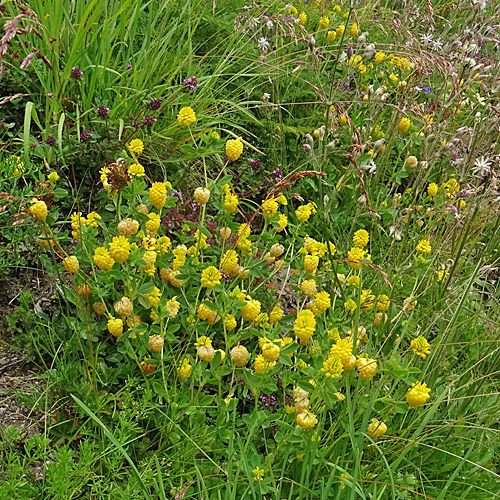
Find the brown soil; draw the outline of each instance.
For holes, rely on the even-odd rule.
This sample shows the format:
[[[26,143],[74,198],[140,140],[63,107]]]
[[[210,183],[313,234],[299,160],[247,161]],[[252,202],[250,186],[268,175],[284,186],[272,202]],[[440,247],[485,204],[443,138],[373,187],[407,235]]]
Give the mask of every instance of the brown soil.
[[[14,344],[11,332],[7,331],[7,316],[13,313],[19,303],[19,297],[23,290],[29,290],[32,295],[35,309],[50,313],[54,306],[51,298],[55,292],[53,281],[46,274],[39,270],[21,270],[13,274],[0,277],[0,433],[10,425],[19,429],[23,438],[29,438],[38,432],[38,423],[44,417],[40,412],[20,403],[20,396],[34,392],[39,393],[44,383],[36,376],[41,372],[34,364],[27,360],[18,341]]]

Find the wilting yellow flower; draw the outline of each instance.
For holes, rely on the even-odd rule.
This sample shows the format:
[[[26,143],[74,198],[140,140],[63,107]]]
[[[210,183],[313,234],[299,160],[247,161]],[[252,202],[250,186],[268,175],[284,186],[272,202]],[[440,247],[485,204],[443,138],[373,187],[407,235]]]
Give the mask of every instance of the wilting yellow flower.
[[[178,313],[180,307],[180,303],[176,300],[178,296],[174,296],[173,298],[167,301],[166,308],[167,312],[173,317],[175,317]]]
[[[318,421],[315,415],[306,410],[303,411],[303,412],[298,415],[297,415],[296,419],[297,423],[301,428],[306,429],[310,429],[316,425]]]
[[[382,421],[377,420],[379,419],[373,418],[372,418],[370,423],[368,424],[367,431],[367,435],[373,439],[375,440],[382,436],[387,430],[387,425]]]
[[[62,263],[65,268],[69,273],[74,274],[78,273],[79,269],[79,264],[78,260],[76,256],[69,256],[64,259],[63,259]]]

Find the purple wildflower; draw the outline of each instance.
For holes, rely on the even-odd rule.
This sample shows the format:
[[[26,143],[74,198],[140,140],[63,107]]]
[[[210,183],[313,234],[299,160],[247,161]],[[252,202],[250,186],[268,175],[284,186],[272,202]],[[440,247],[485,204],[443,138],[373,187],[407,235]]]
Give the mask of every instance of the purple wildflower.
[[[189,90],[192,94],[199,86],[196,75],[191,77],[187,78],[183,81],[185,90]]]
[[[283,176],[282,171],[278,168],[271,172],[271,174],[275,180],[281,180]]]
[[[83,75],[83,72],[78,69],[79,68],[73,67],[71,71],[71,78],[72,78],[76,80],[80,80]]]
[[[51,146],[52,146],[56,145],[57,141],[56,140],[53,136],[48,136],[46,139],[46,143]]]
[[[110,109],[106,107],[102,106],[101,106],[97,108],[97,114],[102,117],[104,117],[104,118],[108,116]]]
[[[146,115],[144,118],[144,122],[146,126],[150,126],[154,125],[157,121],[157,119],[149,115]]]
[[[159,109],[161,107],[162,103],[162,101],[161,100],[157,98],[153,98],[149,103],[149,105],[150,109],[155,110]]]
[[[80,136],[80,138],[82,142],[86,142],[91,139],[91,133],[87,131],[83,131]]]

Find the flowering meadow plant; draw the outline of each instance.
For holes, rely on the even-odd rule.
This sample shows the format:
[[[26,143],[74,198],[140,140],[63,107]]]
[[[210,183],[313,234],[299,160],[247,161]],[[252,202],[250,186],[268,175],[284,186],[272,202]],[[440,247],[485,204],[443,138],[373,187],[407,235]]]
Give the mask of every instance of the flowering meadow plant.
[[[305,452],[323,455],[325,451],[315,443],[340,425],[355,425],[359,440],[366,436],[366,446],[394,431],[392,414],[411,414],[440,395],[426,385],[425,360],[434,347],[424,337],[398,336],[416,302],[409,297],[394,297],[391,283],[369,253],[371,233],[361,228],[353,232],[350,246],[309,236],[319,215],[316,203],[303,203],[293,210],[288,197],[276,189],[256,207],[249,204],[231,187],[231,177],[226,175],[194,189],[193,198],[199,218],[173,231],[168,225],[169,215],[180,204],[180,194],[168,180],[150,181],[144,170],[138,167],[144,144],[137,138],[127,147],[132,155],[101,169],[101,184],[109,199],[107,212],[71,215],[71,237],[77,243],[69,248],[53,229],[45,202],[33,199],[28,211],[42,227],[54,256],[62,262],[53,270],[66,271],[73,285],[65,291],[65,297],[76,306],[73,327],[87,343],[84,352],[90,381],[98,376],[97,349],[124,375],[142,376],[159,398],[178,409],[172,415],[184,413],[192,404],[188,393],[194,390],[211,409],[206,419],[236,418],[243,423],[250,417],[269,430],[274,449],[292,451],[298,458]],[[370,405],[355,418],[346,417],[345,409],[370,392]],[[419,241],[415,254],[431,252],[427,240]]]
[[[16,136],[0,122],[0,132],[11,139],[0,147],[0,255],[10,267],[19,255],[47,281],[45,297],[16,280],[20,295],[0,296],[9,314],[7,344],[16,342],[40,367],[38,385],[19,399],[44,412],[44,433],[26,440],[0,421],[0,494],[22,498],[299,499],[490,499],[498,492],[498,344],[499,150],[497,20],[489,2],[447,4],[304,1],[292,3],[87,1],[77,6],[35,0],[0,9],[8,17],[0,63],[31,92],[2,99],[0,107],[29,97]],[[33,479],[38,464],[43,464],[43,482]]]

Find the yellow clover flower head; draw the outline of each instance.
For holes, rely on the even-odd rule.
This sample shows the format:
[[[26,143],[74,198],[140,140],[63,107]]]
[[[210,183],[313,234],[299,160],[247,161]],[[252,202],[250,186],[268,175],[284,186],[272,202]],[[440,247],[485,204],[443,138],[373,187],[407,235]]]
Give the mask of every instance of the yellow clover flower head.
[[[200,205],[204,205],[208,202],[211,192],[207,188],[203,187],[199,187],[195,189],[194,194],[195,201]]]
[[[427,192],[430,197],[433,197],[437,195],[439,187],[438,186],[436,183],[430,183],[427,188]]]
[[[406,400],[411,407],[416,408],[422,405],[430,398],[429,394],[431,390],[425,383],[418,382],[417,384],[413,383],[411,387],[406,394]]]
[[[398,127],[400,132],[402,133],[406,133],[409,129],[411,125],[411,121],[409,118],[405,117],[400,120]]]
[[[123,236],[117,236],[119,237],[114,237],[112,241],[109,246],[109,254],[112,259],[116,262],[122,264],[128,259],[130,251],[130,244],[128,240]]]
[[[31,205],[29,208],[29,212],[34,216],[37,221],[44,221],[48,215],[48,211],[46,203],[44,201],[33,198],[31,201]]]
[[[112,317],[108,320],[107,325],[108,330],[113,336],[118,337],[120,337],[123,333],[123,321],[120,319],[116,319]]]
[[[306,429],[310,429],[314,427],[317,423],[318,421],[315,415],[307,410],[304,410],[303,412],[297,415],[296,419],[297,423],[301,428]]]
[[[181,379],[182,380],[186,380],[190,375],[192,371],[192,366],[187,358],[184,358],[180,363],[178,368],[177,370],[178,374]]]
[[[330,356],[323,362],[323,366],[321,369],[322,372],[324,372],[326,377],[333,378],[339,377],[343,371],[343,366],[341,360],[336,356]]]
[[[417,253],[422,253],[427,255],[431,253],[432,248],[430,242],[430,240],[426,239],[422,239],[418,244],[416,248]]]
[[[356,269],[360,269],[362,263],[363,263],[366,251],[358,247],[353,247],[348,251],[347,256],[348,264],[351,268]]]
[[[411,341],[411,347],[412,351],[423,359],[425,360],[426,356],[431,353],[430,352],[430,345],[424,337],[421,336],[417,337]]]
[[[202,272],[201,279],[201,283],[203,287],[209,288],[213,288],[220,283],[222,276],[218,269],[213,266],[209,266]]]
[[[149,200],[152,205],[159,210],[161,210],[165,204],[167,195],[165,183],[159,182],[154,182],[151,187],[149,191]]]
[[[367,428],[367,435],[373,439],[376,440],[386,433],[387,429],[387,425],[382,421],[380,421],[376,418],[372,418]]]
[[[369,235],[367,231],[363,229],[360,229],[354,233],[353,240],[354,247],[363,248],[368,244],[369,240]]]
[[[228,140],[226,143],[226,156],[230,161],[234,161],[238,160],[241,155],[243,151],[243,145],[241,141],[241,137],[233,140]]]
[[[145,174],[145,170],[143,166],[141,164],[137,163],[132,163],[134,164],[131,164],[128,170],[128,174],[132,177],[143,177]]]
[[[197,121],[196,115],[194,111],[191,107],[187,106],[189,107],[182,107],[177,116],[177,120],[180,125],[189,126]]]
[[[79,264],[78,260],[76,256],[68,256],[62,261],[63,265],[65,268],[69,273],[74,274],[78,273],[79,269]]]
[[[316,328],[316,321],[313,312],[309,310],[303,310],[298,313],[297,318],[294,324],[293,329],[295,334],[300,341],[301,345],[307,345],[307,344],[314,333]]]
[[[130,152],[137,155],[138,156],[143,153],[144,145],[141,139],[133,139],[127,146]]]
[[[329,25],[330,21],[328,17],[329,16],[322,16],[319,21],[320,30],[321,29],[326,29]]]

